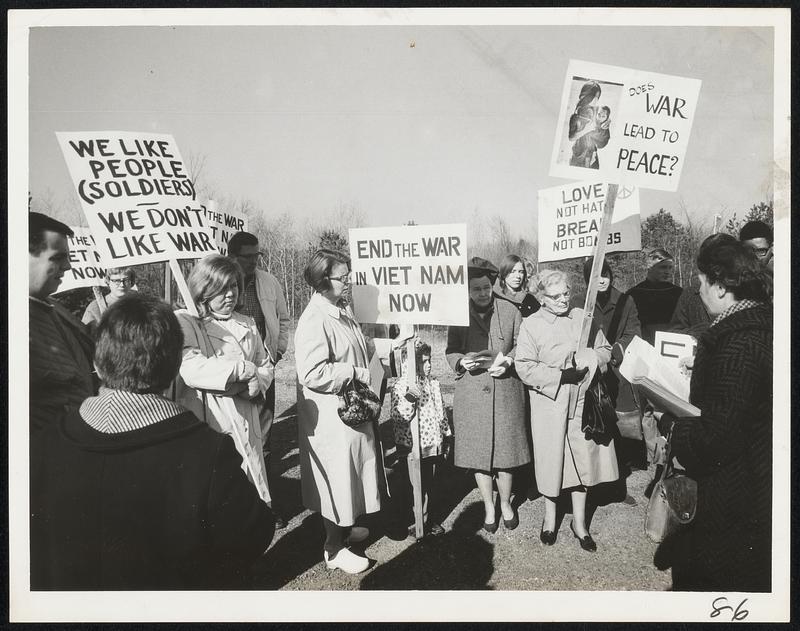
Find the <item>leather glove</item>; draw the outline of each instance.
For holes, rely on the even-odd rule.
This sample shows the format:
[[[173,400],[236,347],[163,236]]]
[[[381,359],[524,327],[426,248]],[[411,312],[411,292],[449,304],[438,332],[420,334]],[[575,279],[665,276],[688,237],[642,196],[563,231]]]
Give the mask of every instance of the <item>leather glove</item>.
[[[664,412],[661,416],[657,421],[657,426],[659,431],[662,435],[667,436],[671,431],[676,420],[675,416],[668,412]]]
[[[575,367],[570,367],[562,370],[561,373],[560,384],[577,384],[581,382],[588,372],[588,367],[579,370]]]

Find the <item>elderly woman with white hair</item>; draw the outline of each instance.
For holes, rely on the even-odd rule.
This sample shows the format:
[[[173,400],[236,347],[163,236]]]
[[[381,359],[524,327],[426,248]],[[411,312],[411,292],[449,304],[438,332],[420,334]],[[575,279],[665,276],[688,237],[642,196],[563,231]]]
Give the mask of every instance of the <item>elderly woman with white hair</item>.
[[[619,475],[613,442],[604,446],[582,434],[581,420],[585,390],[596,371],[601,369],[609,362],[611,348],[601,330],[597,330],[593,347],[575,350],[584,318],[584,310],[579,308],[570,309],[570,286],[567,274],[557,270],[543,270],[538,276],[534,288],[542,308],[523,321],[516,350],[516,372],[529,389],[535,474],[538,488],[545,498],[545,514],[539,539],[547,546],[556,542],[556,501],[563,490],[571,490],[573,516],[570,528],[584,550],[593,552],[597,547],[586,526],[586,509],[587,489],[600,483],[615,481]],[[570,405],[572,385],[577,385],[577,406]]]

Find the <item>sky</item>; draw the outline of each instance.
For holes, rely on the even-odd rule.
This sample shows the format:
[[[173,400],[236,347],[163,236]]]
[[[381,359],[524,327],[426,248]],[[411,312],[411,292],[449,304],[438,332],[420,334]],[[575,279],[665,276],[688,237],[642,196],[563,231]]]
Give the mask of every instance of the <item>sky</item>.
[[[566,69],[570,58],[701,79],[702,87],[678,192],[641,191],[642,215],[666,208],[680,218],[683,207],[696,219],[743,212],[771,193],[773,154],[773,36],[771,28],[684,26],[547,26],[302,26],[44,27],[31,29],[29,45],[29,187],[32,195],[66,200],[73,188],[55,136],[56,131],[126,130],[172,133],[183,155],[206,158],[202,181],[217,198],[248,199],[270,216],[289,211],[299,217],[316,217],[344,204],[359,208],[371,226],[464,221],[475,209],[484,217],[501,216],[524,237],[536,228],[537,190],[569,182],[548,174]]]

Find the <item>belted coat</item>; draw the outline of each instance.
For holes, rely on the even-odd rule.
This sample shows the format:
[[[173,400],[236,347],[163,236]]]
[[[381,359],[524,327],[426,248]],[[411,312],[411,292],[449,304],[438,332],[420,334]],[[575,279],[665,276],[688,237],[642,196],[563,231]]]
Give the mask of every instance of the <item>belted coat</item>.
[[[454,432],[454,464],[459,467],[483,470],[514,468],[529,463],[531,458],[526,429],[525,390],[513,366],[498,378],[493,378],[483,369],[466,372],[457,363],[468,352],[491,350],[514,358],[517,340],[522,320],[519,309],[510,301],[493,298],[493,310],[487,320],[470,306],[469,327],[449,327],[446,351],[448,363],[457,372],[453,408]]]

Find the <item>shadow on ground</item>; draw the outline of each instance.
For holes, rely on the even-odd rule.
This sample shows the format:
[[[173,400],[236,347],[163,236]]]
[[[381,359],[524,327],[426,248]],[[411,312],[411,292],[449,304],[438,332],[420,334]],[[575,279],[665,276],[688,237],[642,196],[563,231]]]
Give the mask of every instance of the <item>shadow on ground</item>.
[[[422,539],[390,561],[379,565],[362,579],[360,586],[361,590],[410,590],[469,590],[492,589],[486,585],[494,572],[494,546],[477,534],[482,524],[484,515],[482,503],[475,503],[466,508],[455,521],[451,531],[439,537]]]

